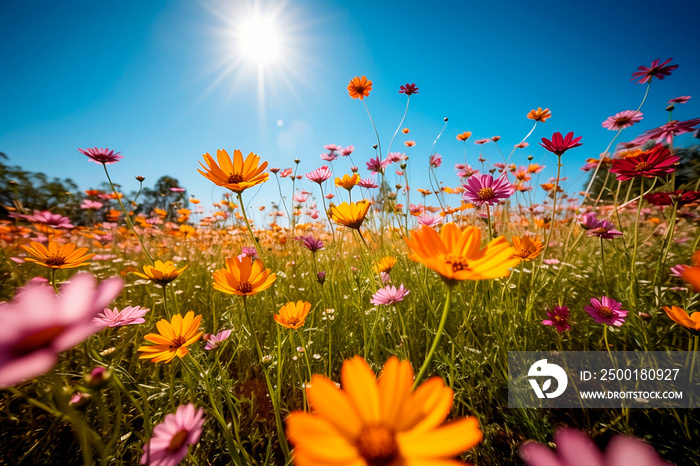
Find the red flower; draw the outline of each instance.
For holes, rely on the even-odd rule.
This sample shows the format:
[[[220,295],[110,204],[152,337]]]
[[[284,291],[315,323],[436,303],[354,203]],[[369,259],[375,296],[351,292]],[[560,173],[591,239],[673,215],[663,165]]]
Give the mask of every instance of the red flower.
[[[405,94],[409,96],[413,94],[417,94],[419,89],[416,85],[415,83],[408,83],[400,86],[400,89],[399,93]]]
[[[616,174],[619,181],[625,181],[640,176],[650,178],[663,176],[676,170],[674,166],[680,159],[678,156],[672,155],[669,150],[661,145],[658,145],[653,148],[644,152],[639,156],[613,160],[613,165],[610,171]]]
[[[574,132],[569,132],[564,138],[560,132],[555,132],[552,136],[551,141],[543,137],[540,145],[549,151],[559,156],[563,155],[567,150],[583,145],[579,142],[582,137],[573,138]]]
[[[658,192],[645,195],[644,197],[649,203],[658,207],[671,205],[677,202],[679,207],[692,203],[700,200],[700,191],[685,191],[677,190],[671,193],[663,192]]]
[[[643,84],[649,81],[654,77],[658,78],[659,80],[664,79],[665,76],[669,76],[672,72],[680,66],[676,65],[664,66],[667,64],[673,59],[671,57],[659,65],[660,60],[658,58],[652,62],[650,67],[646,67],[642,66],[638,67],[638,71],[632,74],[632,81],[641,77],[638,82]]]

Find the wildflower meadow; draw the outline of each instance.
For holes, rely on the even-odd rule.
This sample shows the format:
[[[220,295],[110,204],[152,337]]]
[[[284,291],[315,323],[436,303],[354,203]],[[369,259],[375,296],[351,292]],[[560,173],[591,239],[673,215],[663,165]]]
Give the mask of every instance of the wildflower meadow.
[[[648,95],[680,66],[671,59],[656,60],[632,73],[633,82],[609,83],[613,86],[637,86],[639,99],[632,109],[598,117],[610,135],[608,147],[589,149],[602,155],[586,160],[587,181],[581,191],[564,190],[562,167],[579,170],[573,155],[587,146],[586,133],[552,131],[547,121],[557,115],[543,107],[505,118],[527,120],[531,130],[516,141],[473,134],[468,129],[445,126],[431,141],[415,140],[404,122],[414,98],[426,98],[418,83],[396,83],[395,90],[374,85],[370,75],[350,78],[345,97],[364,109],[378,140],[370,151],[328,143],[321,154],[274,167],[255,148],[205,147],[191,157],[191,170],[225,192],[213,204],[189,195],[166,171],[152,190],[142,177],[116,180],[110,170],[130,159],[116,147],[77,147],[70,163],[91,165],[96,186],[83,192],[1,163],[0,243],[0,464],[286,465],[420,466],[437,465],[700,465],[700,419],[693,409],[597,408],[513,408],[508,406],[508,351],[670,352],[683,355],[691,375],[700,372],[700,171],[698,146],[674,147],[675,137],[699,131],[700,119],[683,116],[688,95],[669,99],[666,120],[650,131],[637,131]],[[390,135],[374,128],[372,95],[393,92],[405,99],[405,111]],[[447,137],[460,142],[462,154],[441,155],[436,150]],[[555,156],[556,177],[541,178],[543,153]],[[256,191],[267,191],[276,202],[250,207]],[[409,173],[424,173],[425,185],[409,184]]]

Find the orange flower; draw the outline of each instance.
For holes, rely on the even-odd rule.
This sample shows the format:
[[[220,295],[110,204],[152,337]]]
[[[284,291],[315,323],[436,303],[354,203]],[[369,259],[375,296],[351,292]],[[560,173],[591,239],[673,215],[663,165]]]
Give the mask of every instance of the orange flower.
[[[407,147],[411,147],[415,146],[416,142],[411,140],[409,141],[405,141],[404,143]]]
[[[543,249],[542,242],[535,239],[533,241],[529,236],[525,235],[521,237],[516,236],[512,238],[513,244],[516,251],[514,255],[524,261],[531,261],[539,255]]]
[[[31,242],[30,246],[20,245],[24,250],[34,256],[34,258],[25,258],[25,262],[32,262],[45,267],[55,269],[63,269],[74,268],[89,264],[88,260],[92,258],[95,254],[86,254],[88,248],[76,248],[76,243],[69,243],[62,245],[52,240],[48,245],[48,248],[42,244],[37,242]]]
[[[432,191],[424,189],[420,188],[416,188],[418,189],[416,190],[424,196],[430,195]]]
[[[363,200],[356,203],[352,202],[350,203],[344,202],[338,206],[330,206],[331,218],[336,222],[350,228],[359,230],[368,212],[371,205],[369,201]]]
[[[540,185],[542,189],[548,192],[553,190],[555,187],[555,183],[545,183]],[[563,190],[560,185],[556,185],[557,191],[558,192],[563,192]]]
[[[179,269],[174,264],[172,261],[163,262],[159,260],[156,260],[154,266],[148,265],[143,266],[144,273],[134,272],[135,275],[149,280],[159,285],[164,286],[174,280],[188,267],[187,265]]]
[[[235,149],[233,159],[230,158],[228,153],[223,149],[217,151],[217,156],[218,164],[208,152],[203,155],[208,166],[206,168],[201,161],[199,163],[205,171],[199,170],[198,172],[219,186],[224,187],[238,194],[242,193],[244,190],[267,181],[270,173],[264,172],[268,164],[266,161],[259,165],[260,157],[252,152],[244,159],[241,150]]]
[[[405,242],[412,251],[411,259],[420,262],[440,274],[445,282],[451,285],[463,280],[478,280],[504,277],[509,275],[509,269],[518,264],[520,258],[514,257],[516,251],[502,235],[489,243],[484,249],[480,249],[481,241],[481,233],[478,227],[470,226],[462,230],[453,223],[447,223],[443,227],[439,235],[433,228],[423,225],[421,229],[413,231],[410,239],[404,238]]]
[[[175,356],[182,358],[188,354],[188,346],[194,343],[200,339],[204,332],[199,331],[199,327],[202,317],[201,315],[194,316],[194,311],[189,311],[184,318],[179,314],[175,315],[169,323],[166,319],[160,320],[156,325],[159,333],[152,333],[144,336],[145,339],[156,344],[154,345],[142,346],[137,350],[145,354],[140,355],[138,359],[151,359],[153,363],[162,362],[169,362],[173,360]]]
[[[395,258],[390,256],[386,256],[381,259],[375,266],[377,273],[390,273],[392,269],[397,262]]]
[[[245,256],[240,259],[234,257],[225,259],[226,269],[217,270],[213,274],[214,283],[213,285],[214,289],[230,294],[242,296],[251,296],[270,287],[276,279],[276,274],[270,273],[270,269],[263,269],[261,260],[253,260],[251,256]]]
[[[693,261],[694,265],[687,268],[681,273],[681,277],[691,285],[696,292],[700,292],[700,249],[694,253],[693,257]]]
[[[351,176],[347,175],[348,174],[343,175],[342,179],[337,177],[335,179],[335,184],[337,187],[341,187],[349,191],[360,181],[360,175],[357,173],[355,173]]]
[[[549,109],[545,107],[544,111],[540,106],[537,110],[532,110],[528,113],[527,118],[535,121],[544,123],[547,119],[551,117],[551,113]]]
[[[403,128],[402,130],[403,134],[408,134],[410,132],[409,128]]]
[[[694,333],[700,334],[700,312],[695,312],[690,315],[682,308],[674,306],[669,307],[665,305],[662,309],[664,310],[670,319]]]
[[[305,390],[315,413],[295,411],[287,419],[287,435],[295,447],[293,458],[296,465],[370,466],[375,465],[459,465],[463,463],[448,459],[471,448],[483,439],[477,418],[472,416],[443,423],[452,408],[454,393],[439,377],[433,377],[412,391],[414,372],[409,362],[392,357],[386,362],[379,380],[364,359],[356,356],[344,362],[341,371],[342,391],[334,382],[322,375],[314,375]]]
[[[372,81],[368,80],[365,75],[361,77],[356,77],[352,79],[347,87],[350,97],[354,99],[359,99],[363,100],[366,96],[367,97],[372,89]]]
[[[278,324],[291,329],[298,329],[304,324],[311,307],[311,303],[299,300],[298,302],[288,302],[287,304],[283,305],[278,314],[274,314],[273,318]]]
[[[461,141],[465,141],[471,137],[472,133],[473,132],[466,131],[462,133],[457,135],[457,139]]]

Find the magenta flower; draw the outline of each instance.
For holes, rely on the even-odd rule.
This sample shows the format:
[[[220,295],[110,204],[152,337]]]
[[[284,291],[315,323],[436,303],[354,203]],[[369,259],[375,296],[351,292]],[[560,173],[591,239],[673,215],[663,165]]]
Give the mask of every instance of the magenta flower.
[[[429,214],[424,213],[418,217],[418,224],[425,225],[429,227],[434,228],[441,224],[444,218],[440,216],[433,216]]]
[[[615,229],[613,223],[606,220],[597,219],[597,214],[594,212],[589,212],[582,215],[580,222],[581,227],[586,231],[587,236],[591,237],[595,236],[605,239],[612,239],[623,235],[623,233]]]
[[[379,187],[380,186],[376,185],[375,180],[371,178],[365,178],[367,179],[362,179],[356,184],[359,186],[363,188],[370,189],[375,189]]]
[[[419,89],[414,82],[410,84],[408,83],[400,86],[400,91],[398,92],[409,96],[415,94],[417,94]]]
[[[253,247],[246,246],[241,248],[241,253],[238,257],[240,261],[243,257],[251,257],[253,261],[254,260],[258,259],[258,253],[257,248]]]
[[[354,145],[349,145],[342,149],[341,154],[341,155],[345,157],[349,156],[353,153],[355,148]]]
[[[371,171],[373,174],[378,173],[383,173],[385,168],[390,164],[387,160],[380,160],[379,156],[376,157],[369,160],[371,161],[366,162],[367,169]]]
[[[402,301],[406,295],[410,293],[410,290],[405,289],[402,284],[398,289],[394,286],[387,286],[377,291],[373,296],[370,302],[376,305],[389,305],[397,303]]]
[[[695,118],[690,120],[682,121],[673,120],[657,128],[645,131],[643,134],[632,140],[629,144],[633,146],[641,146],[650,141],[657,142],[664,140],[669,144],[670,144],[676,135],[688,133],[694,131],[699,124],[700,126],[700,118]]]
[[[436,153],[432,155],[431,154],[429,161],[430,165],[433,167],[437,168],[441,166],[442,162],[442,157],[440,154]]]
[[[677,104],[684,104],[688,102],[691,98],[691,96],[679,96],[668,101],[668,105]]]
[[[205,335],[204,339],[206,342],[205,350],[212,350],[218,347],[218,345],[224,341],[229,337],[233,330],[223,330],[215,335]]]
[[[564,138],[560,132],[555,132],[552,136],[551,141],[545,138],[542,138],[542,143],[539,144],[543,147],[558,156],[563,155],[567,150],[583,145],[579,142],[582,137],[573,138],[574,134],[573,132],[569,132]]]
[[[120,155],[119,156],[120,152],[115,153],[114,151],[106,148],[90,148],[84,149],[78,148],[78,151],[88,157],[96,163],[108,164],[112,164],[117,162],[124,157]]]
[[[124,282],[119,278],[111,278],[96,286],[96,280],[92,275],[80,273],[74,276],[62,286],[60,296],[48,285],[32,282],[19,291],[11,303],[0,303],[0,387],[12,386],[25,380],[45,373],[56,364],[58,354],[75,346],[100,330],[91,321],[120,293]]]
[[[670,75],[672,71],[676,70],[680,65],[675,65],[665,66],[674,59],[670,58],[659,65],[660,59],[657,59],[652,62],[650,67],[640,66],[637,71],[633,73],[631,81],[640,78],[638,82],[639,83],[643,84],[649,81],[654,77],[661,80]]]
[[[328,166],[322,166],[316,170],[305,175],[310,181],[317,183],[320,185],[327,180],[332,176],[332,172],[330,171]]]
[[[677,155],[672,155],[668,149],[661,145],[658,145],[653,148],[644,152],[638,156],[619,159],[613,159],[610,172],[615,173],[618,181],[625,181],[641,176],[649,178],[662,177],[675,170],[675,166],[680,159]]]
[[[700,200],[700,191],[687,191],[677,190],[673,192],[658,192],[644,195],[644,199],[648,201],[649,203],[658,207],[671,205],[675,203],[680,207]]]
[[[457,171],[457,176],[461,178],[468,178],[474,175],[479,174],[479,170],[474,169],[468,164],[463,164],[457,163],[459,164],[455,164],[455,168]]]
[[[146,321],[142,318],[150,309],[137,306],[129,306],[119,311],[116,307],[112,310],[107,308],[101,313],[93,319],[93,323],[101,327],[116,327],[139,324]]]
[[[324,248],[324,244],[322,240],[314,238],[311,236],[302,236],[294,238],[301,242],[303,247],[307,249],[313,253],[317,252],[319,250]]]
[[[609,117],[602,123],[602,127],[612,130],[621,130],[629,127],[637,123],[643,119],[643,113],[636,111],[626,110]]]
[[[678,264],[670,268],[670,275],[674,277],[681,278],[682,278],[683,274],[683,272],[689,268],[689,266],[685,264]]]
[[[49,211],[34,211],[33,213],[28,215],[16,214],[10,214],[11,217],[24,219],[30,222],[43,224],[53,228],[61,228],[70,229],[75,227],[70,223],[70,219],[59,214],[54,214]]]
[[[88,200],[90,199],[85,199],[80,203],[80,208],[84,210],[98,210],[104,206],[104,204],[98,201]]]
[[[606,296],[599,298],[592,298],[589,305],[585,306],[584,310],[598,323],[614,326],[622,326],[629,311],[622,309],[622,304]]]
[[[520,447],[519,452],[521,457],[528,466],[649,466],[671,466],[669,462],[664,461],[652,447],[641,440],[621,435],[615,436],[609,443],[605,453],[601,452],[592,440],[582,433],[572,428],[561,428],[554,435],[553,442],[557,445],[556,453],[547,446],[531,441],[526,443]]]
[[[465,190],[462,197],[477,206],[481,206],[485,203],[492,205],[510,197],[515,191],[514,186],[508,181],[505,173],[495,180],[491,174],[476,175],[469,178],[464,186]]]
[[[177,466],[187,454],[189,445],[198,443],[201,437],[204,420],[204,409],[195,409],[195,405],[191,404],[179,406],[176,412],[167,415],[162,423],[157,425],[153,431],[153,436],[148,444],[143,447],[144,453],[141,459],[141,464],[147,464],[151,466]]]
[[[570,326],[567,320],[570,314],[569,308],[566,306],[556,306],[546,312],[549,319],[543,320],[541,324],[552,326],[560,333],[570,329]]]

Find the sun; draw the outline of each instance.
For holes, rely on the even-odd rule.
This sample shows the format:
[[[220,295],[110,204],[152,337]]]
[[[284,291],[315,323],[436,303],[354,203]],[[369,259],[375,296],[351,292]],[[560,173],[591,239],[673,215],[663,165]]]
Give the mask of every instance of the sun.
[[[264,16],[256,14],[242,21],[237,32],[236,37],[238,51],[245,60],[260,65],[264,65],[273,63],[280,58],[281,42],[282,38],[280,32],[279,26],[275,23],[274,17],[268,16]]]

